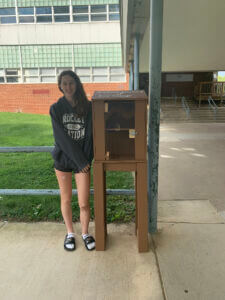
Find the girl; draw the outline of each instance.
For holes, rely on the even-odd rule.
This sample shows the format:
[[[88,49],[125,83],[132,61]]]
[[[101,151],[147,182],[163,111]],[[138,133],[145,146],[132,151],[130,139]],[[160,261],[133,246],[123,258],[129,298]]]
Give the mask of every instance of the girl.
[[[95,249],[95,241],[93,237],[88,234],[88,230],[90,218],[89,193],[90,185],[90,169],[93,156],[92,125],[92,113],[91,104],[88,100],[80,80],[78,76],[72,71],[68,70],[63,72],[59,75],[58,82],[59,90],[65,95],[50,107],[50,113],[55,141],[55,146],[52,155],[54,159],[54,166],[60,190],[61,198],[61,210],[66,227],[67,233],[64,242],[64,246],[65,250],[71,251],[75,250],[76,246],[72,220],[72,209],[71,205],[72,195],[72,173],[74,171],[77,188],[80,211],[80,219],[82,231],[82,237],[86,248],[88,251]]]

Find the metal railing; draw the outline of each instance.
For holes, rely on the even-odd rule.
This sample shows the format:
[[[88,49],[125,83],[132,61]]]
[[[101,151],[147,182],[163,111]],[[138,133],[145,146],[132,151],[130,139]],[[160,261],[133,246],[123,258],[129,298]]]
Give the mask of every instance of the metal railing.
[[[0,189],[0,195],[60,195],[60,193],[59,189]],[[0,153],[8,153],[23,152],[27,153],[36,152],[50,152],[52,151],[54,147],[52,146],[28,146],[26,147],[0,147]],[[106,195],[124,195],[131,196],[135,195],[135,190],[121,189],[106,189]],[[78,190],[74,189],[72,191],[73,195],[77,195],[77,191]],[[90,188],[90,194],[94,194],[94,190]]]
[[[174,103],[176,106],[177,102],[177,97],[175,88],[172,88],[172,98],[174,99]]]
[[[190,109],[188,104],[184,96],[181,98],[182,106],[184,109],[186,113],[187,118],[189,118],[190,114]]]
[[[220,101],[221,104],[224,99],[225,99],[225,82],[200,82],[195,86],[194,91],[195,99],[199,101],[199,106],[200,108],[201,101],[207,101],[209,96],[213,97],[215,101]]]
[[[218,107],[210,95],[208,98],[208,103],[211,110],[213,110],[214,114],[214,119],[218,118],[217,117],[217,113]]]

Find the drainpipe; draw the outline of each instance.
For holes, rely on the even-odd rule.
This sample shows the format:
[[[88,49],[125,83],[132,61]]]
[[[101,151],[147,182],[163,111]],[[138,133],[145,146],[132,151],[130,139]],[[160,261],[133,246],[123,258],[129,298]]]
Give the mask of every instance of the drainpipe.
[[[163,0],[151,0],[150,9],[150,55],[149,59],[150,63],[149,71],[149,109],[148,132],[148,189],[149,211],[149,232],[153,233],[157,231],[157,227],[158,185],[158,171],[159,149],[159,136],[160,114],[161,79],[162,51],[162,41],[163,19]]]
[[[130,67],[129,82],[129,90],[132,91],[133,89],[134,83],[133,68],[133,61],[131,61],[130,63]]]
[[[139,37],[137,34],[134,39],[134,90],[138,90],[139,88]]]

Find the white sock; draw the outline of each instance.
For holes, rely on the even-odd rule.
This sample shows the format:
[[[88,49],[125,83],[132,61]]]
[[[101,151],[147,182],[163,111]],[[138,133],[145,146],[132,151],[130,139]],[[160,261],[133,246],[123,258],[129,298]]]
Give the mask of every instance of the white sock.
[[[82,234],[82,238],[84,239],[88,237],[90,235],[88,234]]]
[[[88,244],[87,246],[89,250],[94,248],[95,246],[95,242]],[[82,234],[82,236],[83,240],[84,240],[91,235],[87,234]]]
[[[68,238],[75,237],[75,234],[71,232],[72,233],[68,232],[70,233],[67,233],[67,236]]]

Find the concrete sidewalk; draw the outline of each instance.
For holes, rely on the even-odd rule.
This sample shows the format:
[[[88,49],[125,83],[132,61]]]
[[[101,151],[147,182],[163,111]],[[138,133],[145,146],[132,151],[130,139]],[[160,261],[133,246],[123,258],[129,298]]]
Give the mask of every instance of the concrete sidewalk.
[[[109,234],[106,252],[87,252],[80,237],[80,225],[75,223],[77,247],[75,252],[68,253],[63,248],[63,240],[65,232],[64,224],[52,223],[0,223],[0,300],[26,300],[35,299],[39,300],[78,299],[122,299],[141,299],[159,300],[163,299],[180,300],[184,299],[199,300],[224,300],[225,290],[225,228],[224,221],[209,202],[204,201],[182,201],[177,206],[177,201],[159,201],[159,230],[157,234],[149,236],[150,252],[141,254],[137,251],[137,242],[134,232],[134,224],[124,225],[108,225]],[[90,233],[94,230],[93,222],[90,227]]]
[[[193,300],[225,300],[225,221],[223,217],[225,197],[224,177],[224,162],[225,124],[217,125],[186,124],[177,124],[167,126],[164,124],[161,129],[159,177],[158,233],[149,236],[150,249],[148,253],[138,253],[137,246],[137,240],[134,234],[134,224],[122,225],[108,224],[108,233],[107,250],[103,252],[87,252],[80,237],[80,225],[75,223],[77,247],[75,252],[68,253],[63,248],[63,241],[65,233],[65,224],[53,223],[0,223],[0,300],[59,300],[101,299],[180,300],[186,299]],[[90,223],[90,232],[94,233],[94,224]]]

